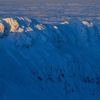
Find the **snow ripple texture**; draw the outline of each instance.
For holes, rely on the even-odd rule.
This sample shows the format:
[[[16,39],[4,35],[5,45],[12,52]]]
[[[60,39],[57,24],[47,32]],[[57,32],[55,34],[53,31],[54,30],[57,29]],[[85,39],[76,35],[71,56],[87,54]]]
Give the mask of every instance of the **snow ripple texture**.
[[[56,100],[99,100],[100,96],[100,40],[99,31],[97,27],[92,23],[87,21],[66,22],[66,21],[56,25],[57,24],[44,24],[40,23],[36,20],[23,17],[18,17],[16,18],[9,18],[1,19],[0,22],[0,100]]]

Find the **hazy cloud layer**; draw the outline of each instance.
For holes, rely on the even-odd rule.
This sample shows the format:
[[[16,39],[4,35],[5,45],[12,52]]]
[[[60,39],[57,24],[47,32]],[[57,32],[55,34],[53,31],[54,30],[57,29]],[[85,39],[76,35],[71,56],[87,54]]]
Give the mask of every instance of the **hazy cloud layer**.
[[[0,0],[0,1],[4,3],[9,2],[14,2],[12,3],[16,2],[20,3],[21,2],[25,3],[26,2],[34,2],[32,3],[37,2],[100,2],[100,0]]]

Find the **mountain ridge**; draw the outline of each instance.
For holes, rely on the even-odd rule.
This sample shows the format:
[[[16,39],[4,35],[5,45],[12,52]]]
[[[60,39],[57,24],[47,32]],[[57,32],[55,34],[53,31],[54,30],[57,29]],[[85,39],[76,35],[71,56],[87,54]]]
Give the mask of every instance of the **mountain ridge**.
[[[67,22],[66,21],[59,24],[42,24],[37,21],[38,20],[27,18],[20,17],[16,18],[7,18],[0,20],[0,57],[1,55],[0,64],[0,100],[29,100],[34,99],[39,100],[43,99],[44,100],[50,99],[48,100],[67,100],[65,99],[72,100],[92,100],[100,98],[100,92],[99,88],[100,84],[100,49],[99,45],[100,41],[99,31],[98,29],[93,23],[85,21]]]

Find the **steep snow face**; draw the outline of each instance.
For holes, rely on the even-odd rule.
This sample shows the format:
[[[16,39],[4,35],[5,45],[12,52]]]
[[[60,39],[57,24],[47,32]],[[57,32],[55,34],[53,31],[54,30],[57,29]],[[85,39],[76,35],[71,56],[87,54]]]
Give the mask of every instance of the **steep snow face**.
[[[35,98],[37,100],[43,99],[44,100],[92,100],[100,98],[100,45],[99,47],[100,41],[99,32],[97,27],[92,23],[84,21],[80,22],[63,22],[60,24],[56,25],[42,24],[33,19],[19,17],[17,18],[7,18],[0,20],[0,100],[30,100]]]

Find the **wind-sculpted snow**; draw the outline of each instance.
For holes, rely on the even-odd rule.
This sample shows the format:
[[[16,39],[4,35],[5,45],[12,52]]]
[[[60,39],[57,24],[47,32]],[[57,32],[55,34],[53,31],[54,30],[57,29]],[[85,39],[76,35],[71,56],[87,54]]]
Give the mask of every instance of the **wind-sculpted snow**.
[[[98,29],[93,23],[85,21],[69,22],[66,21],[58,24],[44,24],[40,23],[34,19],[32,19],[19,17],[17,18],[9,18],[1,19],[0,22],[0,100],[33,100],[31,99],[40,100],[94,100],[98,100],[100,97],[100,45],[99,47],[100,41],[99,33]]]

